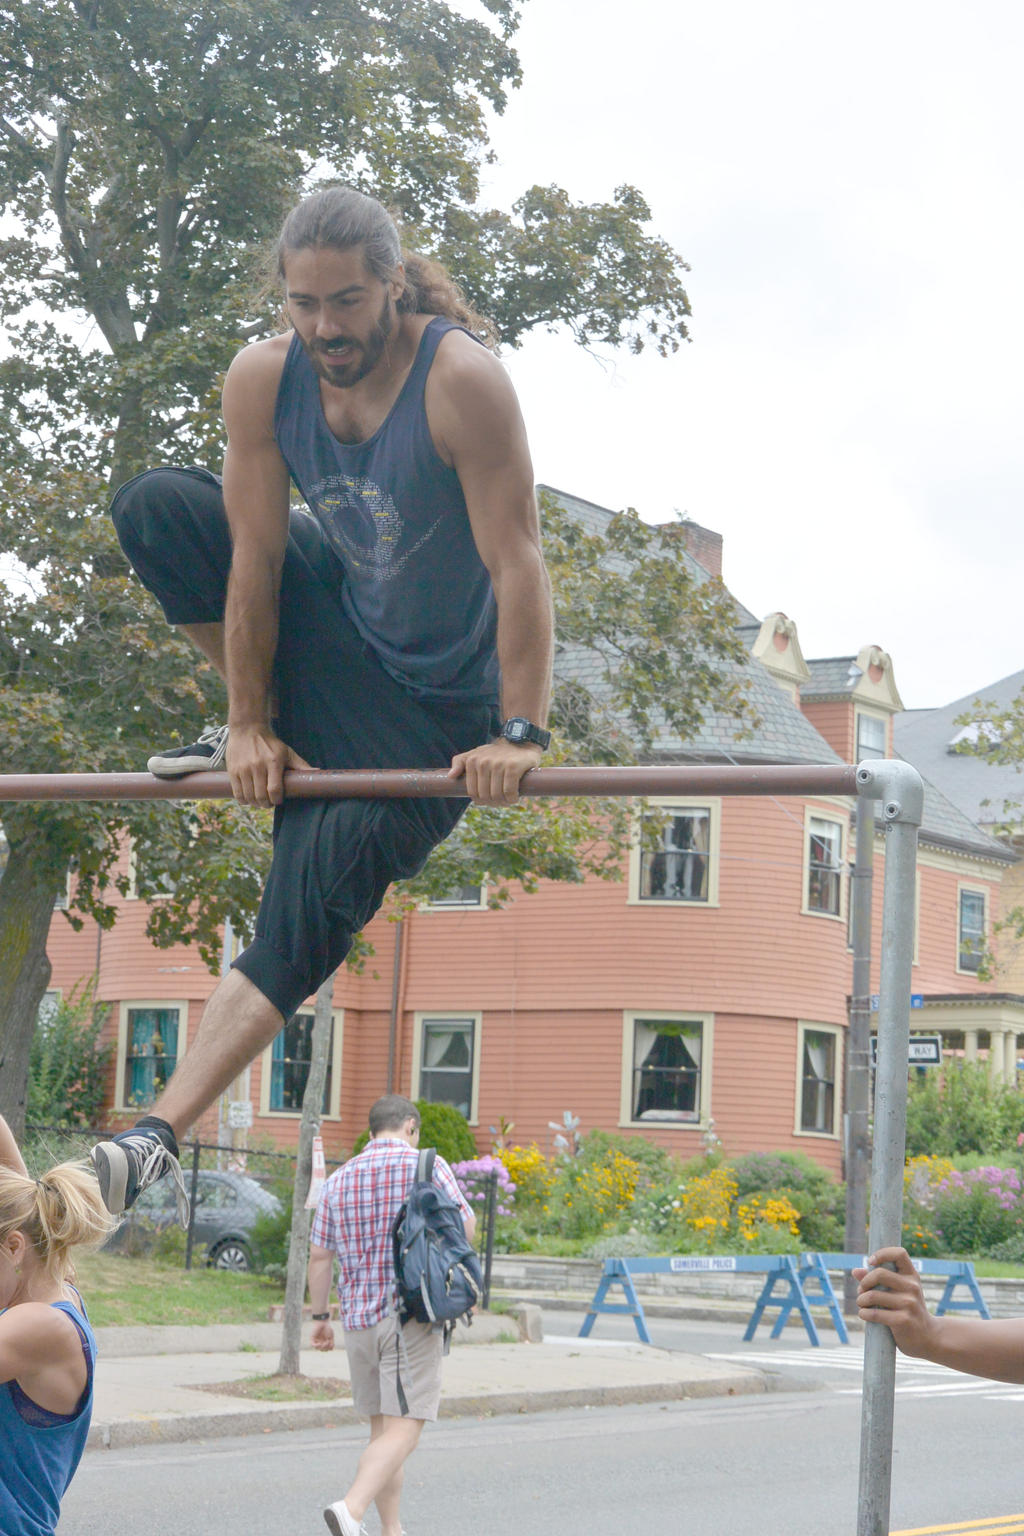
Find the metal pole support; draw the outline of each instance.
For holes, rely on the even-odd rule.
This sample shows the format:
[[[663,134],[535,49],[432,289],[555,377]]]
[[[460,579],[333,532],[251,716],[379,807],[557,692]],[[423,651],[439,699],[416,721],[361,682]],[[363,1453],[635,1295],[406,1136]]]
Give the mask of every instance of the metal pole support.
[[[884,760],[858,766],[857,794],[882,801],[886,840],[872,1177],[869,1252],[901,1243],[910,1017],[911,973],[913,954],[917,838],[923,811],[923,783],[917,771],[904,762]],[[886,1536],[889,1530],[896,1347],[891,1331],[883,1324],[868,1324],[865,1335],[860,1471],[857,1536]]]

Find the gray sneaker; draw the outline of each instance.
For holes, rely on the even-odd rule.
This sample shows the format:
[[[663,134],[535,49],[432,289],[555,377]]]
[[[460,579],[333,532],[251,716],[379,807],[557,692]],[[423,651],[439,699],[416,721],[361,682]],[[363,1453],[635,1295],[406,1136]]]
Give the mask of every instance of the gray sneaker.
[[[171,779],[199,771],[210,771],[222,768],[226,758],[228,727],[224,725],[205,729],[194,743],[151,756],[147,763],[148,771],[156,777]]]
[[[164,1175],[170,1175],[174,1186],[178,1221],[187,1230],[189,1219],[189,1201],[179,1160],[166,1146],[157,1130],[145,1127],[138,1127],[94,1146],[90,1155],[99,1182],[101,1196],[106,1207],[112,1215],[120,1215],[131,1207],[142,1192]]]

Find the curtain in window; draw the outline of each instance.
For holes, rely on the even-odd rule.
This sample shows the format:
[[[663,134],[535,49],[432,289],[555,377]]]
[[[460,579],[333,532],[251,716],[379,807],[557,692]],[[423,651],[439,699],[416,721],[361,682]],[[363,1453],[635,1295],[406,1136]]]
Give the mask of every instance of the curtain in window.
[[[639,1020],[635,1022],[633,1119],[699,1120],[699,1093],[702,1052],[702,1026],[698,1024]]]
[[[130,1009],[128,1016],[128,1058],[126,1078],[126,1101],[133,1105],[150,1104],[175,1070],[177,1056],[178,1012],[172,1009]]]
[[[428,1102],[452,1104],[469,1118],[471,1104],[474,1042],[473,1021],[457,1020],[430,1021],[424,1024],[420,1081],[420,1093]]]
[[[662,849],[654,853],[644,852],[641,856],[641,883],[640,894],[642,898],[666,900],[707,901],[708,897],[708,877],[710,846],[710,809],[698,808],[669,812],[668,819],[661,831]]]
[[[801,1110],[801,1130],[832,1133],[834,1116],[835,1039],[832,1035],[805,1030],[804,1042],[803,1084]]]

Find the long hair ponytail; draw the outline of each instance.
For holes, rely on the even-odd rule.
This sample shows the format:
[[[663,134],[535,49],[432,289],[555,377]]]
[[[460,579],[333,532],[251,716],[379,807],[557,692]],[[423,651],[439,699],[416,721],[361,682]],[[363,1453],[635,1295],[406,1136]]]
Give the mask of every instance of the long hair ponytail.
[[[283,278],[286,258],[291,252],[313,248],[345,250],[361,247],[368,270],[383,283],[391,279],[402,265],[405,273],[404,289],[397,302],[399,312],[439,315],[467,328],[488,346],[495,346],[499,337],[493,323],[474,310],[442,263],[403,248],[395,221],[379,201],[344,185],[330,185],[306,197],[291,210],[283,224],[276,247],[277,277]]]
[[[99,1247],[117,1224],[102,1203],[94,1174],[87,1163],[67,1162],[55,1167],[37,1180],[7,1167],[0,1167],[0,1243],[16,1230],[23,1233],[50,1279],[61,1285],[73,1272],[71,1250]]]

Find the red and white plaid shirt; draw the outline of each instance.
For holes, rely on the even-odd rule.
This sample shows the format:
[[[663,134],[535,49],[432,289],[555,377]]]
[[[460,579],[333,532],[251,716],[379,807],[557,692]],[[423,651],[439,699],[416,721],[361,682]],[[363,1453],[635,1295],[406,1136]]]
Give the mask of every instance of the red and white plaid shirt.
[[[401,1139],[383,1136],[372,1139],[364,1150],[327,1178],[320,1195],[311,1232],[311,1244],[336,1253],[339,1263],[338,1294],[342,1325],[347,1330],[368,1329],[384,1318],[394,1302],[394,1272],[391,1234],[394,1221],[414,1182],[418,1158],[417,1149]],[[466,1217],[471,1211],[446,1160],[436,1155],[432,1181],[457,1204]]]

